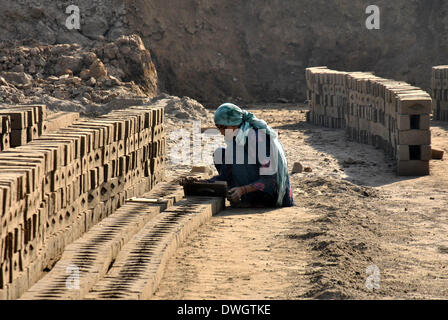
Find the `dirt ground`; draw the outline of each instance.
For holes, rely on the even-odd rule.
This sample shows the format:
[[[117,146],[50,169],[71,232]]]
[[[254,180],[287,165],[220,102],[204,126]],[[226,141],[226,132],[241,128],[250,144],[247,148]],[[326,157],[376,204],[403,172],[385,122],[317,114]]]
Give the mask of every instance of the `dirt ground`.
[[[155,299],[448,299],[448,161],[431,161],[431,175],[423,177],[396,177],[394,160],[386,158],[382,151],[369,146],[347,141],[344,131],[318,127],[305,122],[305,107],[274,105],[270,106],[249,106],[248,109],[277,129],[287,154],[289,170],[297,160],[305,167],[311,167],[313,172],[290,175],[296,207],[273,210],[247,209],[228,209],[214,217],[193,234],[169,262]],[[448,124],[435,121],[432,125],[433,147],[448,151]],[[186,170],[188,166],[178,167],[177,170]]]

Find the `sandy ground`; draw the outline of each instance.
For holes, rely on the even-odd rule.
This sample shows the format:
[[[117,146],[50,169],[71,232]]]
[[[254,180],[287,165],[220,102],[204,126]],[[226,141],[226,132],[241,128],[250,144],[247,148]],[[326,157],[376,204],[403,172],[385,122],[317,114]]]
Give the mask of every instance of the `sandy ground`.
[[[169,263],[155,299],[448,299],[448,161],[431,161],[431,176],[408,178],[395,176],[395,162],[385,157],[382,151],[369,146],[347,141],[344,130],[332,130],[305,123],[305,108],[297,106],[249,106],[248,109],[277,129],[287,154],[290,171],[294,162],[301,162],[303,166],[312,168],[312,172],[291,175],[296,207],[273,210],[247,209],[228,209],[214,217],[189,238]],[[448,151],[448,124],[434,122],[432,131],[433,147]],[[173,166],[176,172],[188,170],[189,166]]]

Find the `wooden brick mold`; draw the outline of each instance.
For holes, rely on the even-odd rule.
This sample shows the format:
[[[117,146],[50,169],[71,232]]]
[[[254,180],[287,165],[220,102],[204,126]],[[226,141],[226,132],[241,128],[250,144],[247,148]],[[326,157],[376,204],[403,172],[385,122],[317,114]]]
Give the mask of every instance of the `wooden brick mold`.
[[[47,123],[45,106],[18,106],[0,110],[2,139],[9,133],[11,138],[1,141],[0,168],[0,299],[15,299],[41,278],[43,269],[50,268],[60,258],[65,247],[124,204],[126,199],[142,195],[163,179],[165,157],[164,108],[143,106],[113,112],[97,118],[89,119],[70,114],[57,118],[61,125]],[[46,132],[46,124],[53,129]],[[5,148],[9,144],[16,147]]]
[[[307,95],[310,110],[307,116],[307,122],[331,128],[345,128],[349,138],[358,142],[372,145],[383,150],[397,160],[397,174],[403,176],[417,176],[429,174],[429,161],[431,157],[431,143],[430,120],[431,110],[433,103],[429,94],[419,88],[410,85],[406,83],[377,77],[371,73],[357,72],[352,73],[330,70],[326,67],[316,67],[306,69]]]

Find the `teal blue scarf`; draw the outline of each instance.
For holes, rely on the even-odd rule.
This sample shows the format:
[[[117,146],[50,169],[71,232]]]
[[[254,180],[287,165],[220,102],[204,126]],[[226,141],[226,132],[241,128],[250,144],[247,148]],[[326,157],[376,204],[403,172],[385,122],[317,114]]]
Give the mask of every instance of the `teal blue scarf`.
[[[277,176],[278,194],[277,205],[281,207],[285,193],[288,175],[287,162],[283,147],[281,143],[278,139],[277,133],[264,121],[257,118],[253,114],[246,111],[231,103],[227,103],[220,106],[217,110],[214,117],[215,124],[227,126],[240,126],[239,130],[236,137],[236,143],[240,145],[244,145],[251,128],[266,130],[267,135],[271,137],[276,149],[278,152],[278,161]]]

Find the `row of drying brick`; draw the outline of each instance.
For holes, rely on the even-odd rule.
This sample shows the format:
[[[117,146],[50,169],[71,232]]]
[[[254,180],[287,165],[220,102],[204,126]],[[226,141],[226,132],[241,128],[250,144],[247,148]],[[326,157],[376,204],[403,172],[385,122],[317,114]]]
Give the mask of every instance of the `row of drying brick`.
[[[448,121],[448,65],[443,65],[441,66],[434,66],[432,69],[431,88],[433,100],[432,111],[434,120]]]
[[[382,149],[397,160],[397,174],[402,175],[424,175],[429,174],[429,161],[431,157],[431,146],[430,119],[432,99],[427,93],[420,89],[406,83],[381,78],[369,73],[356,72],[352,73],[330,70],[325,67],[307,68],[306,73],[310,111],[307,115],[307,121],[320,125],[333,128],[345,128],[349,138],[359,142],[369,144]]]
[[[63,233],[78,224],[86,230],[122,205],[125,199],[147,191],[163,178],[165,146],[165,135],[163,127],[163,108],[136,107],[123,111],[115,111],[99,118],[78,120],[69,126],[47,134],[23,146],[8,150],[0,153],[0,193],[1,215],[0,290],[5,289],[6,285],[13,286],[15,282],[27,278],[28,285],[35,279],[28,274],[37,272],[29,268],[38,255],[44,256],[45,264],[49,265],[61,254],[65,245],[77,237],[74,232],[71,236]],[[21,284],[16,291],[16,296],[25,286]]]
[[[116,258],[121,250],[132,238],[137,233],[152,219],[161,212],[171,207],[184,196],[183,190],[180,185],[164,182],[154,187],[150,192],[143,194],[141,198],[130,199],[113,214],[100,222],[87,232],[79,239],[65,248],[63,255],[50,272],[27,291],[21,298],[25,300],[46,299],[82,299],[99,280],[107,273],[110,266]]]
[[[0,151],[3,151],[13,147],[21,146],[37,138],[46,132],[47,109],[45,105],[2,105],[0,108]]]

